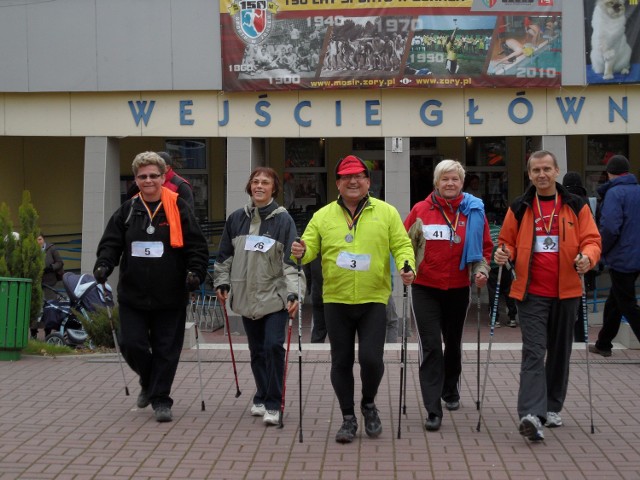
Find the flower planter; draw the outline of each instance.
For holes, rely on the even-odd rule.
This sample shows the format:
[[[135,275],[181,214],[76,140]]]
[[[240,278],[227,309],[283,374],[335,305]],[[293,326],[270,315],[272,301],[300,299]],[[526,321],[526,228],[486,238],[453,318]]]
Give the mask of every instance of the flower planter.
[[[31,285],[31,279],[17,278],[8,278],[0,277],[0,361],[18,360],[21,354],[21,350],[26,347],[28,341],[30,317]]]

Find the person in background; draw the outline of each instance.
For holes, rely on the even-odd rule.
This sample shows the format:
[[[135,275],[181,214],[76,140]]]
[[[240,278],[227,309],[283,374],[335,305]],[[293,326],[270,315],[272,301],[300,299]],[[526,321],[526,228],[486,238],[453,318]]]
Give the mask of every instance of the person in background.
[[[186,201],[192,210],[195,211],[195,205],[192,187],[186,179],[176,173],[173,168],[174,164],[173,158],[166,152],[160,151],[161,152],[156,152],[164,161],[166,165],[166,172],[164,176],[165,180],[162,186],[172,191],[177,193],[179,197]],[[127,194],[127,198],[131,198],[140,191],[137,182],[132,185]]]
[[[40,234],[36,239],[43,252],[45,257],[44,264],[44,269],[42,279],[42,284],[52,288],[54,288],[63,272],[64,262],[59,253],[55,245],[51,243],[47,243],[44,235]],[[49,288],[43,288],[43,295],[45,300],[55,300],[57,297],[55,291]],[[37,338],[38,330],[38,325],[35,323],[30,326],[30,332],[33,339]],[[47,328],[44,333],[47,334]]]
[[[640,190],[637,178],[629,172],[629,160],[620,154],[609,158],[606,168],[609,181],[597,189],[602,199],[599,222],[604,262],[608,265],[611,282],[609,295],[605,303],[603,315],[603,324],[595,344],[589,346],[589,351],[606,357],[612,354],[612,342],[619,330],[622,315],[626,318],[636,337],[640,340],[640,308],[637,303],[635,284],[640,273]]]
[[[354,385],[355,338],[357,334],[362,394],[360,405],[367,436],[374,438],[381,434],[382,427],[375,400],[384,372],[383,359],[387,320],[386,307],[391,290],[390,253],[394,258],[403,283],[408,286],[413,280],[415,265],[411,243],[403,227],[399,213],[393,206],[369,195],[370,183],[370,171],[364,161],[355,155],[348,155],[338,162],[336,168],[336,185],[339,192],[338,199],[315,212],[299,242],[294,242],[291,248],[294,257],[307,264],[321,254],[324,281],[323,292],[325,319],[331,350],[331,382],[339,402],[342,415],[342,424],[335,437],[337,443],[351,443],[356,436],[358,424],[355,414]],[[402,270],[406,261],[409,271]]]
[[[198,225],[192,209],[178,194],[164,187],[166,167],[164,160],[155,152],[142,152],[135,157],[131,166],[140,193],[123,203],[110,219],[99,243],[93,274],[97,282],[104,284],[115,267],[119,264],[118,298],[120,322],[120,348],[127,363],[138,376],[141,389],[136,406],[143,409],[151,403],[157,422],[172,422],[172,399],[170,395],[182,348],[185,330],[187,300],[189,292],[199,288],[206,275],[209,257],[207,242]]]
[[[559,427],[563,425],[560,415],[567,392],[574,326],[582,290],[580,277],[596,265],[600,259],[601,242],[596,225],[588,205],[579,197],[568,192],[564,186],[556,182],[559,172],[558,161],[552,152],[542,150],[531,153],[527,162],[527,172],[532,185],[509,206],[498,240],[500,247],[493,253],[497,265],[504,265],[509,261],[514,261],[516,276],[512,283],[510,296],[516,300],[523,342],[517,410],[520,420],[519,433],[533,443],[544,440],[543,424],[548,427]]]
[[[426,430],[437,431],[441,427],[443,412],[441,401],[445,402],[447,410],[452,411],[460,409],[459,381],[462,368],[462,336],[470,300],[470,282],[479,288],[485,287],[489,273],[488,261],[491,254],[492,245],[489,228],[482,201],[475,196],[462,192],[465,172],[461,164],[454,160],[444,160],[436,165],[434,172],[434,191],[415,205],[403,223],[414,245],[418,268],[416,280],[412,286],[413,309],[415,313],[420,345],[420,358],[419,379],[424,405],[427,411]]]
[[[267,167],[256,167],[250,175],[244,191],[250,196],[250,203],[235,211],[227,218],[214,268],[214,286],[218,300],[222,303],[229,302],[230,309],[241,315],[250,351],[251,367],[257,389],[250,412],[254,416],[261,416],[265,425],[279,425],[283,390],[285,351],[284,347],[286,326],[289,317],[295,317],[302,298],[298,298],[297,292],[306,292],[305,278],[290,258],[292,245],[297,235],[295,222],[284,207],[278,205],[274,199],[280,191],[280,181],[275,171]]]
[[[500,296],[505,300],[509,321],[505,324],[509,327],[513,328],[517,327],[517,323],[516,319],[517,313],[517,308],[515,300],[509,296],[514,272],[509,268],[502,268],[502,274],[500,278]],[[493,245],[493,250],[490,265],[490,271],[487,284],[489,303],[489,314],[493,316],[493,309],[495,301],[495,295],[498,279],[499,267],[493,259],[493,255],[498,247],[498,238],[501,226],[493,224],[489,226]],[[495,314],[495,328],[499,328],[501,325],[499,321],[500,314],[499,299],[498,300],[498,308]]]

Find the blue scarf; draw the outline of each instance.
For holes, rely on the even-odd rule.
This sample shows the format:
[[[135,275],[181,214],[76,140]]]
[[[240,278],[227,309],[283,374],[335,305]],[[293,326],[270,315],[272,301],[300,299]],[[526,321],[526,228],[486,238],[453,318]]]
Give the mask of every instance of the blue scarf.
[[[467,193],[463,193],[464,197],[459,207],[459,211],[467,217],[467,223],[465,239],[459,270],[464,270],[467,264],[481,261],[483,257],[483,239],[485,216],[483,203],[481,199]]]

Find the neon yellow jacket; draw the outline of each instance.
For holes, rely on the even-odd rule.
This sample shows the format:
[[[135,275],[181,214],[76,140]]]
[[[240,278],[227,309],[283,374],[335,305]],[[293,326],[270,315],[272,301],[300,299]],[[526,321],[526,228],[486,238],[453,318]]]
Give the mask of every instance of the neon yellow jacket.
[[[412,245],[398,212],[393,206],[381,200],[370,197],[367,205],[364,209],[355,227],[351,232],[353,240],[350,244],[344,239],[350,232],[345,218],[346,212],[336,200],[315,213],[306,228],[302,237],[306,245],[306,251],[301,263],[310,263],[318,254],[322,254],[323,290],[323,299],[325,303],[359,304],[368,303],[378,303],[387,304],[391,291],[390,252],[395,260],[398,271],[403,268],[405,260],[409,262],[409,266],[415,271],[415,261]],[[367,254],[371,256],[369,269],[365,271],[347,269],[338,266],[336,262],[341,250],[354,254]]]

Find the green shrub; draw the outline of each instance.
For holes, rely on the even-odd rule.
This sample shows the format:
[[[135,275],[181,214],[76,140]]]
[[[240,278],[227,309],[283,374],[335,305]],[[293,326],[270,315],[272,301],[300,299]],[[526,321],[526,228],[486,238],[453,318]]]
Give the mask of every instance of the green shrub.
[[[89,313],[90,317],[90,322],[78,312],[72,312],[80,321],[95,347],[115,348],[112,331],[111,322],[108,309],[105,307],[97,307],[95,312]],[[117,306],[110,308],[114,327],[117,331],[119,327],[119,315]]]

